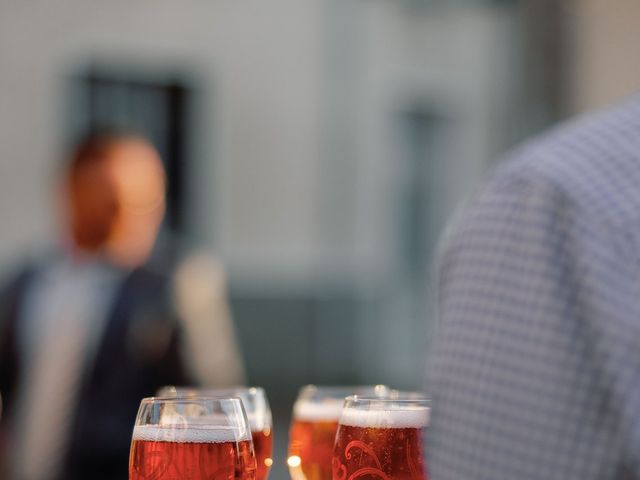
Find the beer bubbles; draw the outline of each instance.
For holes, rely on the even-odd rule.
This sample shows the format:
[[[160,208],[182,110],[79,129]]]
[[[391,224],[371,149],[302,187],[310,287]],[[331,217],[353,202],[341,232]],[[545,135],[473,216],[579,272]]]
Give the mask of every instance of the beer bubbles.
[[[159,398],[142,399],[133,432],[129,466],[129,480],[171,480],[178,478],[185,480],[204,480],[219,479],[256,480],[256,459],[250,429],[242,403],[239,398],[209,398],[205,397],[183,398]]]
[[[428,424],[429,416],[428,400],[416,398],[411,400],[364,398],[354,396],[346,399],[336,436],[332,462],[332,472],[333,480],[343,480],[370,475],[378,478],[400,480],[426,480],[426,469],[424,463],[424,452],[423,433]]]
[[[383,385],[363,386],[350,386],[334,387],[309,385],[302,388],[294,405],[292,421],[289,436],[289,454],[287,462],[292,480],[331,480],[332,476],[331,464],[334,444],[339,419],[343,410],[345,398],[356,393],[373,396],[385,396],[389,394],[389,388]]]
[[[167,386],[158,391],[160,396],[191,398],[202,396],[217,397],[234,396],[240,398],[246,412],[256,455],[257,467],[256,480],[267,480],[273,462],[272,455],[273,446],[272,423],[272,416],[268,400],[264,389],[260,387],[235,387],[214,389],[210,388],[177,387]]]

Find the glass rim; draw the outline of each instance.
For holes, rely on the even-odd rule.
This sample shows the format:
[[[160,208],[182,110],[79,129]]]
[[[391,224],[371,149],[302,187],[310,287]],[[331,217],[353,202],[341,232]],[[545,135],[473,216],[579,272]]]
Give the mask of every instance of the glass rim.
[[[179,398],[187,400],[201,398],[211,398],[215,399],[224,398],[236,398],[240,399],[249,423],[250,429],[255,432],[273,428],[273,418],[267,394],[264,388],[255,386],[245,387],[216,388],[184,387],[165,386],[160,389],[156,397],[161,397],[171,399]]]
[[[313,384],[307,384],[300,387],[299,391],[300,393],[306,390],[327,391],[349,391],[365,389],[387,389],[392,390],[388,385],[382,384],[366,384],[344,385],[335,385]]]
[[[225,388],[227,387],[219,388],[195,388],[191,389],[187,388],[183,389],[178,388],[177,391],[189,391],[202,392],[206,395],[219,396],[214,392],[218,392],[222,395],[230,394],[235,392],[236,393],[254,395],[258,394],[263,396],[266,401],[267,397],[266,392],[263,387],[255,386],[249,387],[233,387]]]
[[[161,396],[157,396],[145,397],[140,401],[140,405],[144,404],[163,403],[193,403],[197,401],[213,401],[221,403],[223,401],[236,402],[236,401],[243,405],[241,397],[235,396],[222,396],[202,395],[198,395],[186,397],[180,396],[167,396],[163,395]]]
[[[238,397],[174,397],[155,396],[142,398],[134,424],[132,440],[145,440],[150,434],[154,441],[179,442],[191,442],[193,432],[224,432],[234,442],[247,440],[251,441],[252,432],[242,400]]]
[[[419,391],[403,390],[393,389],[389,391],[389,398],[408,399],[430,399],[429,395],[423,392]]]
[[[412,405],[430,407],[431,403],[430,397],[426,396],[419,398],[403,398],[381,397],[357,395],[350,395],[345,398],[344,408],[348,408],[350,404],[370,404],[374,402],[385,404],[389,404]]]
[[[295,402],[343,402],[346,397],[357,394],[364,395],[377,396],[377,392],[381,392],[382,396],[388,394],[392,389],[386,385],[382,384],[362,385],[321,385],[309,384],[300,388]]]
[[[183,386],[166,385],[157,390],[160,391],[172,389],[178,392],[182,391],[195,392],[213,392],[217,391],[224,392],[249,392],[247,393],[260,392],[266,394],[264,387],[258,386],[244,386],[214,387]],[[211,396],[215,397],[219,395],[204,395],[207,396]]]

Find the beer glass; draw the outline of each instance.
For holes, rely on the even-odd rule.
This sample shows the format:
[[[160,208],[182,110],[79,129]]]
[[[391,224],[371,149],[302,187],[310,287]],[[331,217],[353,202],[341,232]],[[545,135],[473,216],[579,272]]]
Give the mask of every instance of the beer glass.
[[[184,397],[207,396],[218,397],[235,396],[240,398],[246,411],[254,445],[257,463],[257,469],[256,480],[267,480],[270,468],[273,463],[272,454],[273,443],[272,426],[272,415],[264,388],[258,387],[236,387],[216,389],[201,389],[185,387],[170,387],[161,388],[159,396],[171,396]]]
[[[333,480],[345,480],[357,478],[372,478],[402,480],[426,480],[427,476],[424,461],[424,430],[427,426],[429,417],[428,399],[420,398],[413,399],[371,398],[362,398],[354,396],[346,399],[336,436],[332,464]]]
[[[374,396],[385,396],[388,392],[388,388],[382,385],[372,386],[331,387],[309,385],[302,388],[294,405],[292,421],[289,434],[288,464],[291,477],[295,480],[331,480],[331,463],[336,432],[338,427],[338,421],[342,412],[345,397],[355,394]]]
[[[182,398],[144,398],[140,405],[133,432],[129,466],[129,480],[252,480],[256,478],[256,463],[254,449],[245,411],[240,398],[210,398],[204,397]]]

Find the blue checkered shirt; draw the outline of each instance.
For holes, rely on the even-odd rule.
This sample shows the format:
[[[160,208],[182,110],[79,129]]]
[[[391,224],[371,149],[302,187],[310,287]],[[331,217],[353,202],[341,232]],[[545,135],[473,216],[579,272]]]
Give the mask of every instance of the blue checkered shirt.
[[[522,147],[501,165],[447,229],[439,256],[437,281],[438,320],[428,367],[428,386],[433,399],[432,423],[428,433],[428,461],[431,480],[579,480],[640,479],[640,95],[621,106],[569,123]]]

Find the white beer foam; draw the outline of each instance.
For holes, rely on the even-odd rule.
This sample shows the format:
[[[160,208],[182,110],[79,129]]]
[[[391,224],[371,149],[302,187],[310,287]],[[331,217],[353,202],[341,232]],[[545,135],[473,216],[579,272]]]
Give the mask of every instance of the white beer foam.
[[[398,410],[361,410],[353,408],[348,408],[343,411],[340,421],[342,425],[365,428],[423,428],[429,425],[429,407],[416,407],[415,408]]]
[[[294,407],[294,418],[299,421],[315,422],[328,421],[338,421],[342,413],[344,400],[328,400],[321,403],[302,400],[297,401]]]
[[[241,441],[251,439],[249,432],[240,432],[237,428],[231,427],[207,427],[203,426],[191,427],[163,426],[146,425],[142,426],[135,426],[133,433],[133,440],[140,441],[168,442],[183,443],[217,443]]]

